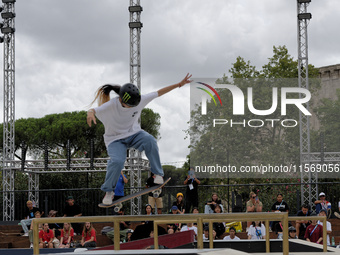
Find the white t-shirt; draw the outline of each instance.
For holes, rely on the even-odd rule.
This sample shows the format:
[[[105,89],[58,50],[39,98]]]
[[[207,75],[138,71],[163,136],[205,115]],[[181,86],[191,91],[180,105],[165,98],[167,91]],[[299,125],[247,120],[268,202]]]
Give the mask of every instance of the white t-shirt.
[[[265,237],[266,233],[265,227],[262,223],[261,226],[262,227],[256,226],[255,228],[252,224],[249,228],[248,232],[248,236],[250,235],[252,240],[264,239],[263,238],[264,235]]]
[[[186,225],[182,227],[180,232],[192,230],[194,230],[196,236],[197,234],[197,227],[195,226],[189,227]]]
[[[104,137],[104,141],[107,148],[111,142],[116,141],[116,140],[123,139],[135,134],[141,130],[140,124],[138,120],[144,107],[150,102],[158,96],[158,92],[153,92],[141,96],[141,100],[139,104],[135,107],[128,108],[124,108],[119,101],[119,97],[116,97],[98,107],[94,108],[96,113],[96,117],[104,124],[105,130]]]
[[[240,238],[236,236],[235,235],[234,239],[231,239],[230,236],[231,235],[227,236],[226,236],[222,239],[225,240],[240,240]]]
[[[331,223],[328,221],[326,221],[327,225],[327,231],[332,231]],[[330,238],[328,233],[327,236],[327,245],[330,245]],[[322,221],[318,221],[318,224],[322,226],[323,226],[323,222]]]

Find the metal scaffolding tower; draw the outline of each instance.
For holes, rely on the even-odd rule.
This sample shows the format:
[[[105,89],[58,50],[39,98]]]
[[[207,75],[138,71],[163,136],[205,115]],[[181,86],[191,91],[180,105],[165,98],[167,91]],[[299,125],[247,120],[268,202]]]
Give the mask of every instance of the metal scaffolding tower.
[[[4,72],[3,76],[4,80],[3,123],[3,192],[3,221],[14,221],[14,183],[15,171],[13,168],[14,164],[15,134],[15,63],[15,25],[14,21],[15,15],[15,10],[14,8],[15,0],[2,0],[3,3],[1,15],[3,22],[1,25],[1,31],[4,35],[1,39],[4,45]]]
[[[140,5],[140,0],[130,0],[129,13],[130,11],[130,20],[129,24],[130,32],[130,82],[137,85],[141,91],[141,65],[140,42],[140,35],[142,26],[143,26],[140,20],[141,13],[143,9]],[[141,153],[137,150],[133,149],[129,149],[128,162],[129,160],[131,170],[130,173],[130,185],[132,189],[130,193],[137,193],[141,188],[141,170],[140,165],[138,162],[142,160]],[[141,214],[141,196],[131,200],[131,215],[137,215]]]
[[[307,13],[307,8],[311,0],[297,0],[297,7],[298,45],[298,79],[299,87],[309,89],[308,70],[308,45],[307,28],[309,21],[312,17],[311,13]],[[302,166],[309,165],[311,161],[310,138],[310,120],[309,116],[304,115],[300,110],[299,116],[300,140],[300,163]],[[307,172],[301,171],[301,200],[302,204],[309,204],[312,208],[313,204],[313,200],[318,198],[318,188],[317,183],[318,177],[316,172]],[[305,105],[306,109],[309,110],[309,104],[308,101]]]

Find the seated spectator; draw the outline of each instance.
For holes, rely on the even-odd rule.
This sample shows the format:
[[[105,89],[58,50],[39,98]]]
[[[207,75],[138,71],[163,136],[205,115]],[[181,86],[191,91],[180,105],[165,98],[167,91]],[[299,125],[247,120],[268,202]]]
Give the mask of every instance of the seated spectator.
[[[134,231],[131,229],[129,229],[126,233],[125,243],[126,242],[130,242],[131,241],[131,237]]]
[[[205,212],[203,212],[207,214],[212,213],[214,213],[214,210],[216,205],[220,205],[223,211],[223,207],[221,201],[218,197],[217,193],[213,193],[212,196],[211,201],[208,201],[205,206]]]
[[[329,221],[326,221],[327,227],[326,225],[327,233],[327,245],[330,246],[330,239],[329,235],[332,233],[332,229],[331,224]],[[327,218],[327,211],[325,209],[321,209],[319,213],[319,216],[326,216]],[[323,226],[323,222],[319,220],[317,223],[318,224],[322,226]]]
[[[194,224],[192,223],[187,223],[187,225],[183,226],[180,231],[181,232],[185,231],[194,230],[194,236],[196,240],[197,234],[197,227],[192,225]]]
[[[317,220],[312,220],[310,225],[307,227],[305,232],[305,236],[304,236],[307,241],[312,242],[319,244],[322,244],[323,238],[323,228],[321,225],[317,224]],[[316,216],[315,212],[310,215],[312,216]]]
[[[214,221],[213,226],[214,230],[215,229],[217,237],[220,237],[225,231],[225,222],[223,222],[215,223]],[[217,204],[215,207],[214,212],[215,213],[223,213],[221,205]]]
[[[43,213],[39,208],[33,206],[33,202],[29,200],[26,203],[27,207],[25,208],[24,219],[20,221],[20,223],[23,229],[24,233],[23,237],[24,236],[28,236],[28,232],[29,232],[28,228],[31,224],[32,220],[35,216],[34,216],[36,211],[39,211],[42,217]]]
[[[189,213],[192,206],[193,207],[198,207],[198,186],[200,183],[200,181],[196,178],[194,168],[192,167],[190,167],[190,169],[186,178],[184,181],[184,185],[186,185],[186,203],[185,212]]]
[[[261,221],[254,221],[256,222],[252,222],[252,224],[249,228],[248,233],[248,239],[256,240],[261,239],[265,239],[266,233],[265,227],[262,223]]]
[[[340,214],[337,212],[334,212],[334,215],[338,218],[340,218]],[[338,203],[339,212],[340,212],[340,200]]]
[[[204,229],[203,240],[209,240],[209,225],[205,225],[207,226],[204,226]],[[215,228],[214,230],[213,228],[213,240],[217,239],[216,232]]]
[[[70,223],[65,223],[63,224],[63,228],[61,231],[61,235],[60,244],[59,248],[68,248],[73,247],[73,243],[74,231]]]
[[[153,213],[153,209],[151,205],[150,204],[146,204],[145,209],[145,215],[152,215]]]
[[[274,227],[275,228],[273,228],[277,235],[278,235],[277,238],[278,239],[283,239],[283,228],[282,221],[278,222],[277,222]],[[288,227],[291,227],[291,225],[292,224],[288,223]]]
[[[176,233],[180,231],[180,228],[178,228],[178,225],[174,224],[169,224],[167,228],[167,230],[168,234],[172,234]]]
[[[173,201],[173,206],[177,206],[178,210],[177,213],[182,214],[186,213],[185,212],[185,205],[183,197],[183,194],[181,193],[177,193],[176,197],[176,201],[174,203]]]
[[[289,239],[297,239],[296,230],[296,228],[292,226],[290,227],[289,227],[288,231],[289,235]]]
[[[174,204],[171,208],[171,213],[174,214],[179,214],[179,212],[177,211],[179,211],[177,206],[175,205]]]
[[[53,240],[54,236],[53,231],[49,229],[49,227],[48,223],[44,223],[43,225],[43,229],[39,231],[39,248],[53,248]]]
[[[287,203],[283,200],[283,195],[279,193],[278,195],[277,193],[277,201],[273,204],[271,208],[272,212],[289,212],[289,207]],[[276,224],[280,223],[278,221],[271,221],[270,224],[270,233],[272,229],[276,227]],[[280,238],[278,237],[278,239],[282,239]],[[282,237],[282,235],[279,236]]]
[[[81,243],[77,245],[77,248],[81,248],[82,247],[86,248],[91,247],[96,247],[96,232],[92,225],[92,223],[86,221],[82,232],[82,236]]]
[[[250,192],[250,199],[246,204],[246,211],[247,213],[254,212],[262,212],[262,209],[263,205],[261,201],[260,201],[258,197],[254,192]],[[247,224],[247,231],[252,223],[252,222],[248,221]]]
[[[195,214],[199,213],[199,211],[197,207],[194,207],[192,211],[193,214]]]
[[[229,230],[229,236],[226,236],[222,239],[225,240],[240,240],[240,238],[236,236],[236,229],[234,227],[230,227]]]
[[[30,248],[33,248],[33,226],[31,223],[29,232],[28,234],[30,243]],[[41,214],[40,211],[36,211],[34,215],[34,218],[41,218]],[[38,227],[39,231],[43,229],[43,225],[40,223]]]
[[[54,248],[59,248],[60,242],[58,238],[56,237],[60,236],[61,232],[60,233],[61,227],[58,223],[50,223],[49,225],[49,229],[53,231],[54,237],[52,243]],[[49,218],[54,217],[56,217],[57,211],[51,209],[48,215]]]
[[[319,214],[320,210],[324,209],[327,213],[326,217],[327,216],[329,216],[331,212],[331,203],[326,200],[326,197],[324,192],[321,192],[319,195],[319,200],[317,200],[314,202],[316,206],[316,214]]]
[[[310,224],[308,220],[297,220],[296,223],[296,234],[298,238],[303,239],[304,239],[306,229],[309,225]],[[297,216],[310,216],[311,214],[311,212],[309,210],[309,206],[307,205],[303,205],[300,211],[298,211]]]

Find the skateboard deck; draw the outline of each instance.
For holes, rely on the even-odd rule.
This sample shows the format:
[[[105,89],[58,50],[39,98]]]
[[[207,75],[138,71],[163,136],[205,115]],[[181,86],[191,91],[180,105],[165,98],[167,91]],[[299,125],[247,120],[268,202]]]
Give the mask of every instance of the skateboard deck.
[[[101,203],[97,205],[100,207],[103,208],[109,208],[117,205],[123,202],[130,200],[139,196],[144,195],[149,193],[160,189],[164,187],[171,179],[171,177],[170,177],[166,180],[165,180],[163,184],[161,184],[151,187],[144,189],[136,193],[125,196],[117,200],[113,201],[113,203],[109,205]]]

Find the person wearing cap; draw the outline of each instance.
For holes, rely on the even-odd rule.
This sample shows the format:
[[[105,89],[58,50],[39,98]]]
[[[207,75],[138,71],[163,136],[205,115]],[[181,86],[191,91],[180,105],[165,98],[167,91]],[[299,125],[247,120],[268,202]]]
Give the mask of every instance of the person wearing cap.
[[[157,214],[162,214],[163,204],[163,193],[160,188],[157,192],[149,192],[148,197],[148,204],[150,204],[152,208],[153,209],[157,208]],[[146,184],[146,186],[147,188],[152,187],[158,185],[155,181],[156,177],[154,173],[151,173],[151,176],[147,179]],[[161,193],[158,193],[159,192]]]
[[[317,200],[314,202],[316,206],[316,213],[319,214],[320,210],[324,209],[327,213],[327,215],[330,215],[331,209],[331,203],[326,200],[326,196],[324,192],[321,192],[319,195],[319,200]]]
[[[178,214],[179,212],[178,211],[178,207],[175,205],[174,204],[171,208],[171,213],[174,214]]]
[[[183,197],[183,193],[180,192],[176,194],[176,201],[173,202],[173,206],[176,206],[178,209],[178,213],[180,214],[184,214],[185,212],[185,205]]]
[[[327,245],[330,245],[330,238],[329,236],[332,232],[332,227],[330,222],[328,221],[326,221],[327,237]],[[321,209],[318,215],[319,216],[326,216],[327,218],[327,211],[325,209]],[[323,221],[320,221],[320,220],[316,223],[318,224],[322,226],[323,226]]]
[[[293,226],[291,226],[288,228],[289,238],[290,239],[297,239],[296,230],[297,229]]]
[[[198,186],[200,183],[200,182],[195,175],[195,172],[193,167],[190,167],[190,169],[186,178],[184,181],[184,185],[186,185],[186,200],[185,211],[186,213],[190,213],[191,212],[191,208],[198,207]]]
[[[25,208],[24,219],[20,221],[20,223],[24,232],[24,235],[22,236],[28,236],[29,232],[29,230],[28,228],[31,224],[33,218],[35,218],[35,212],[39,211],[42,216],[43,214],[43,212],[38,208],[33,206],[33,202],[29,200],[26,202],[26,206],[28,207]]]
[[[318,244],[322,244],[323,242],[323,226],[317,223],[317,220],[312,220],[310,225],[307,227],[304,238],[305,236],[306,241],[313,242]],[[313,213],[309,216],[316,216],[316,213]]]
[[[107,84],[98,89],[93,103],[98,100],[98,107],[89,109],[87,115],[87,124],[91,127],[92,123],[96,124],[96,116],[103,124],[105,129],[104,140],[110,160],[108,161],[107,168],[106,177],[101,189],[105,194],[102,203],[107,205],[111,204],[114,197],[114,189],[118,180],[121,171],[124,167],[128,148],[134,148],[140,151],[144,151],[150,163],[150,171],[155,174],[155,183],[160,184],[164,183],[163,177],[164,173],[161,164],[157,142],[153,136],[142,130],[139,120],[143,109],[150,102],[156,98],[161,96],[177,88],[179,88],[191,82],[191,75],[187,74],[184,79],[178,83],[162,88],[156,91],[141,96],[139,88],[136,85],[129,83],[122,86]],[[114,91],[119,96],[110,99],[110,91]]]
[[[132,229],[128,229],[126,233],[125,243],[126,242],[130,242],[131,241],[131,237],[134,231]]]
[[[64,213],[63,217],[78,217],[82,216],[82,214],[80,206],[76,204],[75,203],[73,196],[68,196],[66,202],[65,208],[64,209]],[[81,229],[82,227],[80,223],[73,223],[73,227],[76,234],[80,234],[81,233]]]

